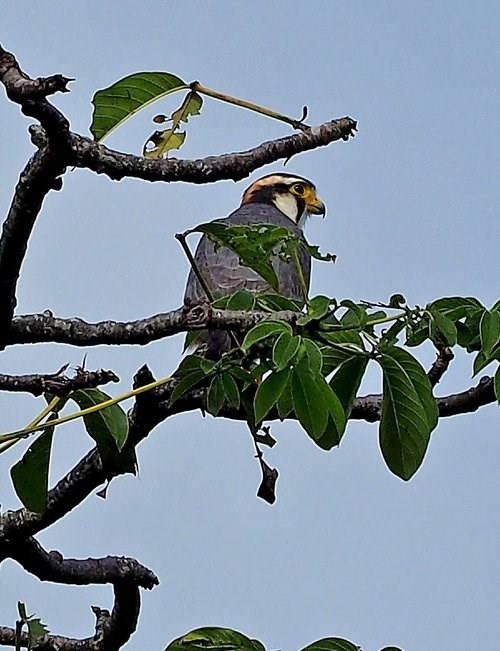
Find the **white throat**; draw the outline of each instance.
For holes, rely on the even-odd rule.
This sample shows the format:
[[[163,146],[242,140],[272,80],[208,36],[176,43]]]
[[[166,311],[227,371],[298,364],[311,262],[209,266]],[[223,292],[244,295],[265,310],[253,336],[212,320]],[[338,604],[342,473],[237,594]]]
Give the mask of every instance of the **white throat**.
[[[274,197],[274,202],[277,208],[291,220],[301,228],[304,224],[307,214],[305,211],[302,215],[298,215],[298,208],[296,199],[292,194],[288,193],[278,194]]]

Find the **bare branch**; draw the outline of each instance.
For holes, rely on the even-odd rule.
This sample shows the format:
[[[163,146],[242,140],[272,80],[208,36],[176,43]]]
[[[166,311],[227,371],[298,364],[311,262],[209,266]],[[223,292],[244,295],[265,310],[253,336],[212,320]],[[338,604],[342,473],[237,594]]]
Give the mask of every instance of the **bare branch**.
[[[237,181],[247,177],[255,170],[282,159],[288,159],[299,153],[325,146],[339,140],[347,140],[353,136],[357,128],[356,121],[348,117],[329,121],[300,133],[263,143],[249,150],[192,160],[183,160],[174,158],[164,159],[150,159],[113,150],[90,139],[74,133],[70,134],[70,145],[71,151],[68,165],[89,169],[99,174],[104,174],[115,181],[126,177],[138,178],[149,181],[175,182],[180,181],[201,184],[227,179]],[[43,146],[46,140],[41,129],[31,128],[32,141],[39,147]]]
[[[270,317],[294,324],[301,314],[289,311],[272,312],[235,310],[234,311],[215,309],[206,304],[187,308],[181,308],[167,313],[163,313],[144,319],[128,322],[104,321],[96,323],[89,323],[79,318],[63,319],[48,313],[18,316],[13,319],[12,327],[7,339],[8,344],[53,342],[82,346],[133,344],[143,345],[182,332],[207,328],[220,329],[249,329],[262,320]]]
[[[66,366],[55,373],[42,375],[38,374],[21,375],[19,376],[0,374],[0,390],[15,392],[27,392],[37,396],[42,394],[48,392],[56,396],[63,397],[74,391],[81,389],[93,388],[111,382],[117,382],[120,380],[113,371],[100,369],[96,371],[87,371],[79,367],[77,369],[74,377],[70,378],[62,374]]]
[[[4,339],[9,330],[16,303],[16,288],[22,264],[26,253],[28,241],[45,197],[51,189],[61,189],[57,184],[58,178],[64,171],[64,166],[51,151],[45,149],[36,153],[28,163],[22,173],[18,182],[9,212],[3,226],[2,235],[0,239],[0,334],[0,346],[4,346]]]
[[[140,610],[140,593],[136,584],[127,582],[119,582],[114,585],[114,606],[112,612],[93,606],[92,610],[96,618],[95,632],[93,636],[87,638],[79,639],[56,635],[46,635],[36,641],[36,651],[116,651],[126,644],[136,629]],[[0,645],[14,647],[16,643],[16,630],[9,627],[0,627]],[[28,647],[29,641],[27,633],[23,632],[20,641],[21,647]]]
[[[123,557],[110,556],[102,558],[74,559],[66,559],[57,551],[47,552],[33,537],[26,540],[17,542],[11,546],[8,556],[16,561],[26,570],[41,580],[73,585],[105,584],[110,583],[128,582],[149,590],[158,585],[159,581],[153,572],[139,563],[135,559]]]

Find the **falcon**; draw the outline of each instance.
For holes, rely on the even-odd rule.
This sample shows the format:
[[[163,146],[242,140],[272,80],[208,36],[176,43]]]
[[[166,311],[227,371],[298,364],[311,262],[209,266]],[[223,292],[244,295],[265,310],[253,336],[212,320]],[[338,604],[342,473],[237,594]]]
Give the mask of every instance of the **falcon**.
[[[244,191],[240,207],[227,217],[216,221],[232,225],[270,224],[285,227],[295,235],[302,237],[304,224],[309,215],[325,215],[325,206],[317,194],[315,186],[312,182],[300,176],[285,174],[270,174],[255,181]],[[231,295],[238,290],[245,290],[253,293],[274,292],[270,285],[258,274],[250,268],[240,264],[238,255],[226,247],[217,248],[205,234],[199,242],[195,255],[196,265],[215,299]],[[276,254],[272,261],[279,283],[279,295],[304,303],[302,286],[294,262],[282,260]],[[228,333],[222,330],[202,331],[196,342],[196,349],[211,359],[219,359],[222,353],[233,347]],[[192,269],[185,289],[184,304],[190,307],[197,304],[206,303],[209,299]],[[304,246],[299,251],[299,261],[307,288],[310,284],[311,258]]]

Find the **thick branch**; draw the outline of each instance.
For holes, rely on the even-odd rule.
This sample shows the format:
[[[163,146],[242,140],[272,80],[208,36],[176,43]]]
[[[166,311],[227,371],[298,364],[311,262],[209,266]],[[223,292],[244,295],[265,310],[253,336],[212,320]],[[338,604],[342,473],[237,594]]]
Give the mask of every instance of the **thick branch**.
[[[230,179],[236,181],[248,177],[253,171],[282,159],[287,159],[299,153],[325,146],[339,140],[347,140],[354,135],[357,127],[356,121],[348,117],[343,117],[293,135],[266,142],[249,150],[193,160],[167,159],[147,159],[143,157],[112,150],[90,139],[74,133],[70,134],[70,157],[67,164],[78,167],[87,168],[99,174],[105,174],[113,180],[120,180],[125,177],[139,178],[144,180],[171,182],[180,181],[198,184],[210,183],[221,180]],[[38,129],[31,129],[32,139],[37,146],[43,146],[45,141],[43,133]]]
[[[56,551],[46,552],[37,541],[32,538],[23,541],[19,541],[12,545],[8,553],[9,557],[16,561],[27,571],[43,581],[74,585],[101,584],[127,582],[149,590],[159,583],[158,579],[152,571],[131,558],[110,556],[96,559],[90,558],[84,560],[76,559],[64,559],[60,553]]]
[[[0,243],[0,346],[4,345],[4,337],[8,333],[16,303],[16,288],[22,264],[26,253],[28,242],[45,197],[49,191],[57,186],[58,177],[63,173],[65,168],[54,154],[47,149],[43,149],[33,156],[21,174],[7,217],[4,223]]]
[[[63,319],[47,313],[19,316],[14,318],[8,338],[8,344],[17,344],[49,342],[70,344],[76,346],[135,344],[143,345],[182,332],[206,328],[233,329],[248,329],[265,318],[281,319],[293,325],[300,314],[288,311],[270,313],[261,311],[248,312],[243,310],[229,311],[212,308],[207,305],[200,305],[189,309],[180,308],[171,312],[159,314],[145,319],[127,322],[104,321],[96,323],[90,323],[78,318]]]
[[[27,392],[37,396],[42,394],[48,392],[56,396],[63,397],[74,391],[81,389],[93,388],[111,382],[116,382],[120,381],[113,371],[101,369],[97,371],[87,371],[81,368],[77,368],[75,376],[70,378],[62,374],[66,367],[64,367],[55,373],[42,375],[38,374],[33,374],[17,376],[0,374],[0,391],[23,392]]]
[[[450,364],[454,357],[454,353],[448,346],[444,345],[438,347],[437,357],[427,374],[432,387],[436,386],[442,378],[445,373],[448,369]]]

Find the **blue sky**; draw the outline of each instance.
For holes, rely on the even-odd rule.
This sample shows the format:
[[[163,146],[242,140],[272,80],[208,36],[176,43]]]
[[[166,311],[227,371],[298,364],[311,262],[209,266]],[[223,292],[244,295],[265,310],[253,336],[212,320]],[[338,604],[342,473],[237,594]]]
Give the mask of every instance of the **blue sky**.
[[[328,207],[327,220],[310,220],[307,239],[338,255],[337,265],[314,265],[313,292],[355,299],[382,300],[399,291],[414,305],[442,296],[473,295],[489,306],[498,298],[499,188],[498,3],[396,1],[219,2],[30,2],[2,3],[1,42],[33,77],[60,72],[75,79],[70,93],[54,99],[78,132],[88,134],[93,92],[132,72],[161,69],[298,117],[307,103],[311,125],[348,114],[359,121],[359,135],[352,141],[294,157],[285,170],[311,178]],[[489,406],[474,414],[442,421],[433,435],[427,460],[408,485],[388,474],[377,448],[377,426],[352,422],[339,450],[318,451],[294,423],[273,426],[279,444],[265,456],[280,469],[277,503],[271,508],[254,496],[260,478],[249,435],[241,424],[186,413],[161,424],[139,448],[140,476],[115,479],[105,502],[94,496],[39,537],[43,544],[73,558],[114,554],[134,556],[159,574],[162,585],[144,596],[140,627],[127,649],[162,648],[172,639],[199,625],[228,625],[262,641],[269,649],[292,651],[326,635],[345,636],[370,651],[392,643],[410,651],[496,647],[499,635],[500,568],[498,407]],[[19,314],[49,309],[64,317],[135,319],[180,306],[188,267],[173,234],[233,210],[249,180],[202,186],[151,184],[128,179],[119,183],[77,169],[66,174],[64,191],[48,196],[31,241],[19,289]],[[111,607],[111,588],[73,588],[39,583],[8,561],[0,568],[0,624],[13,624],[20,599],[57,633],[85,637],[93,628],[92,604]],[[287,126],[207,99],[201,117],[191,121],[182,158],[241,150],[289,133]],[[129,389],[131,375],[145,362],[159,378],[178,365],[181,337],[140,348],[89,349],[87,366],[112,368],[123,380],[112,392]],[[0,102],[0,131],[2,140],[0,210],[5,215],[19,171],[32,151],[26,131],[29,121],[7,100]],[[65,363],[80,364],[84,350],[43,345],[11,349],[2,355],[2,373],[52,372]],[[108,146],[137,154],[152,129],[151,116],[175,108],[175,99],[139,114],[109,138]],[[55,482],[91,445],[77,424],[58,432],[53,472]],[[3,432],[25,425],[41,407],[29,397],[0,396]],[[471,382],[471,360],[461,353],[438,389],[438,395],[464,390]],[[6,472],[22,448],[1,457],[0,500],[4,509],[18,507]],[[378,392],[381,378],[373,371],[362,391]],[[276,163],[251,177],[283,169]],[[421,359],[429,364],[434,352],[426,348]]]

